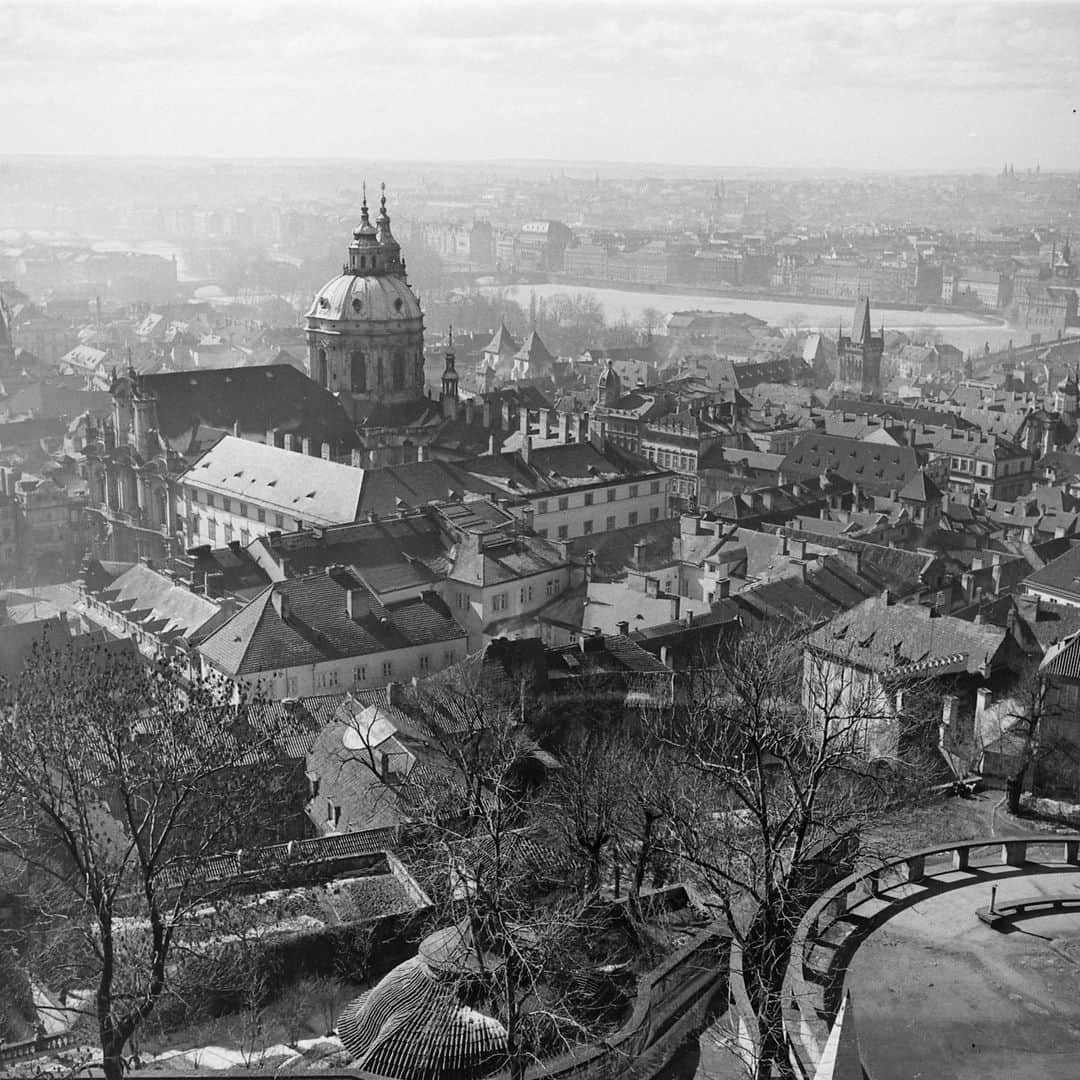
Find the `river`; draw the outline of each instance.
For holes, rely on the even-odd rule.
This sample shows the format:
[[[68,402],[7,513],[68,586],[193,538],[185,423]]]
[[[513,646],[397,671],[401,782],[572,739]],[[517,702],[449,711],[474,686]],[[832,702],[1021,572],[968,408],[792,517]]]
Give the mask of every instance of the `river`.
[[[783,329],[819,330],[834,335],[841,324],[849,332],[853,316],[854,303],[836,302],[824,303],[702,295],[686,295],[555,284],[511,286],[503,291],[527,310],[533,293],[540,299],[559,294],[591,294],[602,305],[608,322],[616,322],[624,316],[631,322],[639,322],[646,309],[651,308],[666,314],[678,310],[703,310],[747,313]],[[875,309],[871,300],[874,330],[881,325],[904,332],[918,328],[931,328],[940,332],[942,340],[966,352],[982,352],[987,342],[993,350],[1006,347],[1011,339],[1018,345],[1028,343],[1026,332],[965,312],[951,312]],[[484,291],[497,291],[495,286]]]

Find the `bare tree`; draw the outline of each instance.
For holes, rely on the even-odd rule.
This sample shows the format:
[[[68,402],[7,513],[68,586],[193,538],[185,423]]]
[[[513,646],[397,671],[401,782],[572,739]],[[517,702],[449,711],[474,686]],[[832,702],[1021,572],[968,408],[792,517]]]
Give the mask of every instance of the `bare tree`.
[[[767,631],[743,636],[733,647],[718,649],[709,668],[692,672],[681,705],[671,717],[653,717],[650,727],[683,782],[668,787],[662,803],[666,830],[661,845],[717,898],[743,953],[744,978],[758,1020],[759,1077],[784,1066],[781,989],[793,932],[808,902],[850,857],[863,826],[891,803],[893,775],[905,772],[897,753],[872,761],[867,742],[889,724],[900,725],[886,684],[807,652],[805,662],[801,639],[790,631]]]
[[[543,800],[536,797],[554,760],[537,745],[527,720],[533,707],[525,674],[494,677],[478,662],[432,678],[414,688],[405,706],[416,720],[422,717],[428,741],[445,770],[415,767],[396,793],[409,820],[403,827],[407,848],[399,853],[433,901],[432,925],[455,936],[444,957],[469,997],[500,1021],[505,1031],[506,1066],[517,1079],[532,1062],[585,1038],[593,1021],[577,1008],[571,988],[585,961],[595,914],[576,889],[568,888],[566,859],[550,844],[542,822]],[[380,779],[377,747],[364,748],[365,731],[371,731],[370,716],[356,716],[356,764]]]
[[[106,1077],[121,1078],[124,1049],[167,990],[172,949],[190,912],[224,886],[206,871],[206,857],[259,841],[261,822],[272,821],[280,796],[271,780],[276,751],[272,732],[253,730],[229,704],[232,687],[190,680],[181,665],[164,662],[148,669],[136,655],[99,649],[41,648],[0,719],[0,794],[8,811],[0,828],[0,854],[21,869],[27,903],[21,925],[4,927],[4,936],[28,963],[48,963],[44,978],[75,985],[95,984],[94,1009]],[[55,939],[61,944],[50,952],[39,943]]]

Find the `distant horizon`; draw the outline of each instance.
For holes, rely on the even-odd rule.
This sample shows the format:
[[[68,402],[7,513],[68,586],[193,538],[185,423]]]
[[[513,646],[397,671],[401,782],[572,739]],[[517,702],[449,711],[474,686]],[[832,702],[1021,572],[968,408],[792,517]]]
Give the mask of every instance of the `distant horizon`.
[[[195,164],[282,165],[321,168],[345,163],[352,164],[363,163],[373,167],[431,167],[511,169],[571,169],[585,171],[624,169],[639,171],[664,170],[656,175],[664,179],[723,179],[758,174],[787,174],[809,178],[829,175],[930,177],[941,176],[997,176],[1005,166],[1013,167],[1017,176],[1033,174],[1037,167],[1040,175],[1080,175],[1080,164],[1068,166],[1038,162],[1020,167],[1012,160],[991,164],[935,168],[923,167],[892,168],[820,167],[796,165],[698,164],[681,162],[621,159],[474,158],[440,159],[424,157],[371,158],[345,155],[314,158],[281,154],[220,155],[210,154],[161,154],[69,152],[0,153],[0,162],[61,161],[154,165]]]
[[[1021,173],[1039,162],[1046,172],[1080,169],[1080,9],[1074,2],[884,3],[879,0],[684,1],[662,6],[651,0],[549,0],[541,10],[527,0],[400,0],[384,10],[362,11],[350,0],[232,0],[179,0],[168,7],[146,0],[5,0],[5,33],[0,40],[0,98],[5,104],[4,148],[11,154],[145,160],[370,160],[406,163],[593,162],[606,168],[628,162],[712,171],[723,161],[753,162],[746,171],[798,170],[937,175],[992,172],[1010,160]]]

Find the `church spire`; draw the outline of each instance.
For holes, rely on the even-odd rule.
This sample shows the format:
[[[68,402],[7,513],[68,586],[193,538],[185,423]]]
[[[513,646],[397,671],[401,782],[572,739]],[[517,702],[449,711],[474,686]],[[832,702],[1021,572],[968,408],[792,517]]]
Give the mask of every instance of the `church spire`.
[[[401,277],[405,277],[405,268],[401,259],[400,246],[392,234],[390,218],[386,203],[386,186],[384,181],[381,185],[380,206],[378,216],[376,220],[377,230],[377,238],[380,249],[380,265],[385,268],[386,272]]]

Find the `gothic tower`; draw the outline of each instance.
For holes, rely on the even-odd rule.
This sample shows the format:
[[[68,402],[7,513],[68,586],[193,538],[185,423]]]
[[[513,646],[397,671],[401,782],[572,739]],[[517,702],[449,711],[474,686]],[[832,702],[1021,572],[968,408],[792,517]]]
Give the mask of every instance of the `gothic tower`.
[[[881,363],[884,350],[884,332],[877,336],[872,334],[869,297],[860,297],[856,303],[852,332],[850,336],[839,333],[837,344],[838,356],[838,379],[846,390],[864,395],[881,398]]]

